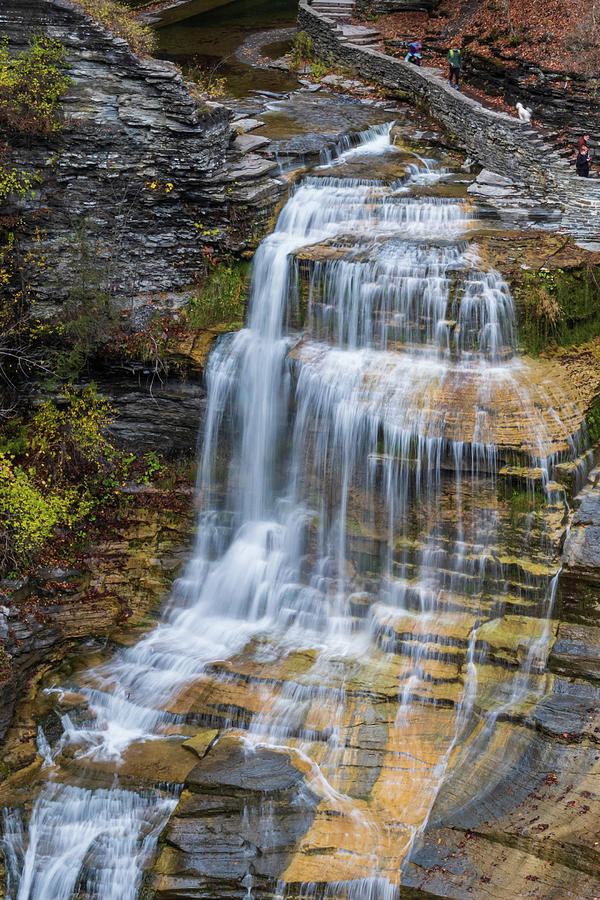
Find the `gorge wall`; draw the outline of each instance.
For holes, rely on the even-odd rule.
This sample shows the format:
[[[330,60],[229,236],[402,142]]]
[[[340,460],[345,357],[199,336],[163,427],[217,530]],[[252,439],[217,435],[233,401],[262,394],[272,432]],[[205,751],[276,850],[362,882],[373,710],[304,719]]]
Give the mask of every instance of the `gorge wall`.
[[[70,87],[64,101],[64,128],[52,139],[16,142],[12,162],[17,168],[41,170],[44,179],[35,198],[27,200],[27,211],[34,214],[40,237],[35,253],[51,260],[51,265],[32,275],[37,292],[47,301],[60,301],[67,293],[77,266],[77,230],[93,243],[99,265],[104,265],[111,295],[125,298],[176,290],[192,283],[208,260],[224,252],[241,253],[261,235],[283,188],[282,184],[269,177],[276,163],[229,152],[231,112],[217,103],[199,108],[177,68],[168,62],[135,56],[126,42],[107,31],[68,0],[5,0],[0,11],[0,27],[14,53],[26,47],[33,34],[45,33],[65,46]]]

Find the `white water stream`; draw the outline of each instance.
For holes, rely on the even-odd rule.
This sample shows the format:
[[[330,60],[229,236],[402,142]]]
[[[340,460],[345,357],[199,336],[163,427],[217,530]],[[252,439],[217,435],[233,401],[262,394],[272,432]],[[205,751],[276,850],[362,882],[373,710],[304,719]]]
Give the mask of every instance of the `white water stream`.
[[[168,708],[183,687],[202,677],[208,664],[233,657],[258,634],[277,650],[315,647],[314,686],[290,683],[248,727],[248,741],[282,744],[292,735],[306,753],[315,735],[303,721],[321,686],[328,703],[336,696],[340,716],[332,721],[320,777],[337,798],[336,769],[344,748],[343,706],[346,690],[344,675],[331,687],[332,666],[342,660],[349,670],[388,641],[399,616],[416,623],[404,680],[399,683],[397,725],[409,727],[411,713],[427,686],[427,636],[451,610],[464,607],[473,618],[453,735],[429,777],[429,811],[445,778],[450,756],[469,722],[477,689],[477,626],[503,612],[509,578],[494,554],[500,523],[497,510],[478,493],[477,476],[494,492],[505,422],[494,413],[495,397],[528,411],[514,426],[533,463],[543,468],[548,482],[552,461],[574,449],[568,427],[561,425],[560,396],[529,385],[523,365],[515,354],[514,316],[509,289],[496,272],[484,269],[468,237],[473,215],[462,201],[410,197],[410,184],[432,182],[440,173],[417,167],[407,181],[393,187],[344,177],[344,163],[361,154],[389,152],[389,129],[377,128],[357,146],[345,149],[323,177],[307,177],[295,190],[255,257],[247,327],[221,340],[211,355],[207,376],[209,402],[198,484],[203,506],[194,558],[177,585],[161,624],[134,647],[118,652],[110,662],[82,676],[72,688],[87,695],[87,712],[63,717],[64,736],[54,748],[41,741],[50,779],[36,798],[27,832],[16,812],[5,815],[4,843],[9,875],[9,897],[18,900],[68,900],[75,895],[108,900],[133,900],[161,829],[177,803],[177,792],[159,788],[141,795],[120,785],[100,789],[53,779],[53,764],[64,750],[91,764],[112,759],[117,775],[120,757],[137,740],[158,740],[181,721]],[[362,570],[351,558],[354,535],[347,529],[359,509],[384,538]],[[381,873],[358,883],[330,884],[325,895],[377,900],[395,897],[397,888]],[[551,592],[551,578],[511,588],[514,602],[542,610]],[[297,252],[302,250],[312,265],[308,301],[297,297]],[[510,694],[516,704],[534,661],[531,653]],[[229,445],[228,476],[219,479],[216,460]],[[342,252],[311,254],[310,248],[325,241]],[[428,820],[425,813],[419,826],[406,827],[409,843]],[[544,657],[543,639],[535,648],[535,658]],[[302,897],[318,896],[306,884]]]

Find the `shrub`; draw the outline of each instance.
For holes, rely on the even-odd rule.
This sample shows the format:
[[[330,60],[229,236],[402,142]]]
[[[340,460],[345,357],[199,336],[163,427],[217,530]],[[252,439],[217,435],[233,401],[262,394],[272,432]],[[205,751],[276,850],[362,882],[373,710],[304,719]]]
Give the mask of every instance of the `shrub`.
[[[311,75],[317,80],[321,79],[330,72],[330,67],[321,61],[318,61],[311,64]]]
[[[149,55],[153,52],[155,45],[155,36],[153,30],[148,26],[138,21],[134,12],[112,0],[74,0],[78,5],[93,18],[115,34],[123,38],[127,41],[134,52],[140,55]]]
[[[189,322],[192,327],[199,328],[205,328],[219,324],[238,325],[243,321],[246,289],[245,265],[233,266],[220,266],[207,276],[205,280],[198,288],[196,296],[190,302],[188,313]]]
[[[227,83],[225,77],[217,75],[217,66],[207,67],[201,63],[197,57],[194,57],[193,64],[187,74],[193,84],[191,92],[196,100],[202,100],[207,97],[215,99],[219,99],[225,96],[227,92]]]
[[[79,492],[75,487],[67,487],[57,491],[47,490],[44,484],[36,485],[33,480],[34,470],[27,471],[15,465],[10,457],[0,453],[0,545],[0,569],[28,561],[41,546],[48,541],[57,527],[73,527],[90,512],[94,505],[92,499],[84,492]]]
[[[105,434],[107,427],[113,419],[113,410],[105,399],[98,395],[94,385],[79,390],[69,386],[64,389],[59,405],[49,400],[44,402],[38,409],[31,422],[31,446],[36,459],[52,481],[58,482],[66,478],[79,478],[86,475],[94,475],[110,467],[114,451]]]
[[[315,53],[314,44],[307,32],[301,31],[297,36],[294,41],[290,55],[291,63],[294,69],[300,69],[305,65],[316,60]]]
[[[34,193],[34,185],[38,183],[41,179],[38,172],[28,172],[12,168],[5,168],[2,164],[0,158],[0,204],[4,203],[9,197],[23,197],[30,193]]]
[[[113,497],[120,461],[116,452],[106,436],[106,429],[114,415],[107,401],[99,396],[93,385],[81,390],[68,385],[57,403],[48,400],[41,404],[28,424],[15,420],[13,429],[5,428],[8,439],[0,450],[0,570],[17,569],[29,564],[58,528],[72,530],[98,506]]]
[[[8,131],[32,134],[50,134],[60,130],[62,123],[60,112],[60,102],[71,80],[63,73],[66,62],[64,49],[60,43],[45,37],[35,36],[31,40],[28,48],[16,57],[10,55],[7,42],[0,43],[0,127]]]

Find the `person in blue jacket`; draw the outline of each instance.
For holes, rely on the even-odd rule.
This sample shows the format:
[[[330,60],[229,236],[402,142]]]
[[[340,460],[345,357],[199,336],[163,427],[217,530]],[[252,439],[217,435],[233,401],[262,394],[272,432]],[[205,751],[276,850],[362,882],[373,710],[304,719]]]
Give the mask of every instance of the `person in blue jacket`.
[[[420,41],[415,41],[410,44],[408,48],[408,52],[404,61],[413,63],[419,66],[421,65],[421,50],[422,46]]]

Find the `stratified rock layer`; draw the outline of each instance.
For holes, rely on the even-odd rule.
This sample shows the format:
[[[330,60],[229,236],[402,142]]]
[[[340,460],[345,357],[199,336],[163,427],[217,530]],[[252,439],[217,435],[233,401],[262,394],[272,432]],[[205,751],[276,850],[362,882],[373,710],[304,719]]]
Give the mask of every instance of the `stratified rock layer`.
[[[284,187],[268,177],[277,164],[251,155],[228,154],[230,138],[230,110],[215,104],[201,108],[191,97],[180,73],[171,63],[135,56],[125,41],[107,31],[67,0],[7,0],[0,11],[0,26],[14,53],[24,48],[34,33],[45,33],[64,44],[71,83],[63,104],[64,128],[57,138],[20,142],[18,136],[11,136],[13,164],[27,171],[40,169],[43,181],[37,197],[27,204],[40,230],[41,242],[36,244],[36,255],[43,252],[53,265],[30,275],[40,295],[54,301],[66,295],[80,267],[81,232],[97,251],[96,262],[113,295],[131,297],[176,289],[192,283],[211,255],[252,246],[262,232]]]

